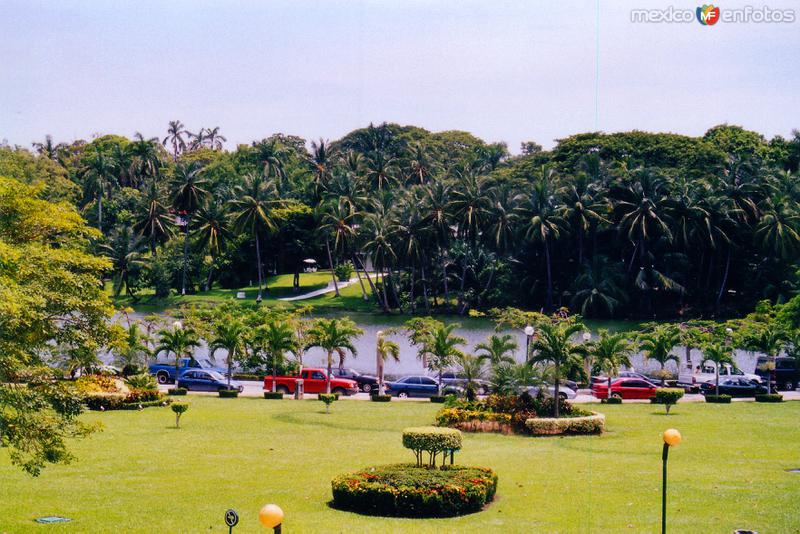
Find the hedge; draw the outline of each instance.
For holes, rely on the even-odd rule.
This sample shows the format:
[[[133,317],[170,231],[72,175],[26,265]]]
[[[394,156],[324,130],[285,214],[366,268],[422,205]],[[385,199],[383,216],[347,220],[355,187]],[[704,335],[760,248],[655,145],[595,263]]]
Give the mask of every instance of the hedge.
[[[218,392],[220,398],[237,398],[239,394],[239,390],[237,389],[219,389]]]
[[[264,376],[262,375],[246,373],[236,373],[232,375],[232,380],[247,381],[259,381],[263,382]]]
[[[755,401],[765,403],[779,403],[783,401],[783,396],[780,394],[759,394],[755,396]]]
[[[529,433],[533,435],[587,434],[595,434],[602,433],[604,429],[605,417],[603,414],[592,412],[592,415],[579,417],[553,418],[530,418],[525,421],[525,425]]]
[[[612,397],[608,398],[605,398],[601,399],[601,403],[604,404],[622,404],[622,398],[620,397]]]
[[[265,399],[276,400],[282,400],[283,398],[283,393],[279,392],[274,392],[268,391],[263,393],[263,395]]]
[[[391,395],[385,394],[386,395],[381,395],[375,394],[377,395],[371,395],[370,399],[371,399],[372,402],[390,402],[392,398]]]
[[[419,518],[424,517],[450,517],[479,511],[494,498],[497,486],[497,475],[488,468],[451,466],[442,469],[417,467],[411,464],[374,466],[354,473],[338,476],[332,480],[333,506],[340,509],[371,515]]]
[[[732,397],[729,395],[722,394],[720,395],[707,394],[705,397],[705,402],[710,403],[730,404]]]
[[[171,395],[176,396],[186,395],[188,391],[186,388],[179,388],[175,387],[177,388],[172,388],[168,389],[168,394]]]
[[[136,410],[142,408],[161,406],[165,406],[171,403],[171,399],[167,399],[163,395],[151,400],[129,400],[129,396],[121,394],[93,394],[85,397],[84,400],[89,410],[101,411],[118,410]]]

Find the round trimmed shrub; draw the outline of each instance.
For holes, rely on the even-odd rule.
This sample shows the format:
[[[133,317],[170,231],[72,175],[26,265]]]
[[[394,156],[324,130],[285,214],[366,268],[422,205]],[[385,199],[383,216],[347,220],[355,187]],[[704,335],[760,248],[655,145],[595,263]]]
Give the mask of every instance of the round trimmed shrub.
[[[707,394],[705,397],[705,402],[710,403],[730,404],[732,397],[729,395],[722,394],[720,395]]]
[[[651,401],[652,403],[665,405],[666,413],[669,414],[671,406],[677,403],[679,399],[683,397],[685,393],[683,389],[679,388],[657,388],[655,394]]]
[[[605,415],[592,411],[592,415],[576,417],[546,418],[530,418],[525,421],[526,428],[530,434],[535,435],[588,434],[598,434],[604,431]]]
[[[333,503],[336,508],[372,515],[410,517],[450,517],[479,511],[494,498],[497,485],[497,475],[489,468],[454,466],[449,466],[443,469],[418,467],[408,463],[367,468],[357,472],[338,476],[332,480]]]
[[[760,394],[755,396],[755,401],[765,403],[779,403],[783,401],[783,396],[780,394]]]
[[[263,393],[263,395],[265,399],[274,400],[282,400],[283,398],[283,393],[282,393],[278,391],[274,392],[268,391]]]
[[[221,389],[217,391],[220,398],[237,398],[239,394],[239,393],[238,389]]]
[[[370,397],[371,401],[374,402],[390,402],[392,397],[388,394],[382,395],[375,394]]]
[[[182,388],[176,387],[174,388],[169,388],[167,392],[169,396],[170,395],[175,396],[179,396],[186,395],[188,391],[186,388]]]

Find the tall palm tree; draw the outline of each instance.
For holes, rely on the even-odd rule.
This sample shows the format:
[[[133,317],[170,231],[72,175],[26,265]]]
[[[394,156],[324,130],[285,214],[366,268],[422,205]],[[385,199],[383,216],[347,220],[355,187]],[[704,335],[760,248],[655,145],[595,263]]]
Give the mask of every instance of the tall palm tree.
[[[396,362],[400,361],[400,347],[396,342],[386,339],[383,331],[377,333],[376,353],[377,365],[377,371],[379,390],[379,395],[385,395],[384,364],[390,358]]]
[[[760,209],[761,215],[756,225],[754,236],[755,242],[762,247],[766,253],[775,255],[783,259],[795,257],[800,249],[800,215],[797,210],[797,202],[786,196],[775,194],[762,204],[764,206]]]
[[[43,142],[35,142],[31,144],[38,154],[42,155],[54,161],[58,161],[58,151],[64,144],[55,144],[51,135],[47,134]]]
[[[727,364],[733,364],[732,351],[731,347],[720,344],[710,344],[703,347],[703,365],[707,362],[713,362],[715,369],[715,395],[719,396],[719,374],[720,366]]]
[[[159,139],[155,137],[147,139],[140,132],[136,132],[134,136],[134,140],[129,146],[129,151],[134,161],[132,165],[137,184],[144,183],[148,177],[153,181],[159,175],[161,166],[161,155],[158,147]]]
[[[107,195],[111,186],[116,178],[115,172],[117,168],[116,162],[109,156],[102,152],[99,148],[95,147],[94,151],[90,153],[82,170],[82,173],[85,181],[84,186],[88,192],[93,193],[97,207],[97,218],[98,228],[102,233],[103,227],[103,200]]]
[[[180,153],[186,150],[186,141],[185,137],[189,134],[182,122],[178,120],[174,120],[169,122],[167,133],[162,142],[163,146],[171,145],[174,160],[176,163]]]
[[[605,330],[600,330],[599,335],[590,345],[589,350],[595,363],[608,376],[608,388],[607,397],[610,398],[612,389],[612,377],[617,376],[621,366],[631,367],[630,356],[633,351],[633,346],[629,339],[629,334],[622,332],[612,334]]]
[[[177,381],[180,376],[180,360],[184,357],[192,358],[192,349],[200,345],[200,341],[198,335],[192,328],[184,328],[182,324],[176,321],[171,328],[166,328],[159,330],[158,334],[159,338],[159,345],[154,349],[153,353],[156,357],[161,352],[172,353],[175,358],[175,382],[177,386]]]
[[[245,177],[244,184],[236,187],[236,198],[231,202],[233,211],[234,224],[239,231],[245,231],[251,234],[255,243],[257,260],[258,286],[257,303],[262,301],[262,290],[263,270],[260,245],[261,237],[275,227],[271,214],[271,210],[277,202],[277,191],[274,182],[266,179],[265,175],[259,174],[250,174]]]
[[[266,357],[271,361],[273,378],[272,387],[272,391],[276,392],[277,374],[278,363],[282,363],[287,352],[295,352],[298,347],[298,342],[294,329],[290,323],[277,319],[273,318],[257,328],[255,333],[256,343],[261,349]]]
[[[205,287],[206,291],[210,290],[213,284],[213,275],[216,262],[231,235],[229,227],[229,217],[225,205],[213,199],[209,199],[198,211],[196,215],[197,227],[194,232],[197,240],[209,254],[211,258]]]
[[[364,333],[350,318],[316,319],[308,332],[309,342],[304,348],[319,347],[327,353],[327,366],[326,393],[331,394],[330,382],[333,363],[333,353],[337,354],[339,358],[339,369],[343,368],[345,358],[348,352],[354,357],[358,355],[353,341]]]
[[[384,313],[389,313],[389,304],[387,292],[387,284],[386,273],[389,269],[396,256],[392,242],[391,228],[388,219],[378,214],[370,214],[365,218],[364,231],[366,241],[364,245],[364,250],[371,258],[376,273],[381,273],[382,281],[382,291],[383,295],[382,306]]]
[[[544,364],[551,365],[554,385],[554,417],[559,418],[559,389],[562,370],[569,367],[580,366],[586,350],[585,344],[575,343],[572,338],[576,334],[584,330],[584,325],[578,322],[570,321],[561,321],[557,322],[544,322],[537,326],[537,336],[530,345],[532,353],[529,360],[530,364]]]
[[[207,128],[205,135],[205,141],[208,146],[213,150],[223,150],[223,143],[227,142],[227,138],[220,134],[220,127],[215,127],[213,128]]]
[[[165,193],[156,180],[151,179],[144,190],[140,211],[132,229],[148,241],[152,257],[157,256],[157,245],[164,242],[172,236],[173,232],[174,218],[169,214],[169,209],[163,202]]]
[[[209,193],[205,188],[207,183],[200,175],[200,166],[195,162],[177,164],[174,175],[170,183],[171,201],[173,207],[181,217],[184,228],[184,257],[182,275],[181,294],[185,296],[186,290],[190,227],[193,215],[203,204]]]
[[[119,226],[110,237],[110,243],[101,246],[111,261],[114,274],[113,281],[113,296],[118,296],[124,287],[127,296],[131,294],[130,285],[132,275],[139,269],[143,268],[145,264],[142,252],[145,247],[140,236],[134,234],[128,226]]]
[[[256,151],[256,155],[257,159],[263,168],[263,175],[267,178],[273,177],[277,189],[279,193],[283,193],[283,186],[286,176],[284,161],[288,155],[288,150],[275,138],[263,140],[252,144]]]
[[[465,384],[466,396],[468,400],[474,400],[476,393],[475,381],[482,379],[485,375],[485,360],[481,357],[467,353],[462,353],[455,359],[461,374],[465,380]]]
[[[207,142],[206,132],[206,128],[202,128],[196,133],[186,132],[189,139],[191,140],[189,146],[191,150],[196,150],[205,146]]]
[[[584,260],[585,237],[591,229],[601,223],[609,223],[604,214],[608,205],[597,197],[596,184],[591,183],[588,173],[580,173],[568,181],[568,185],[564,187],[561,193],[564,203],[561,209],[561,215],[578,239],[578,263],[582,264]]]
[[[313,175],[314,191],[317,198],[321,195],[321,191],[327,188],[327,185],[331,178],[334,160],[338,157],[338,152],[331,146],[329,142],[320,138],[318,142],[314,141],[311,142],[311,153],[306,157],[306,162]]]
[[[639,349],[643,352],[646,359],[659,362],[662,376],[662,385],[666,384],[666,377],[664,371],[665,366],[668,361],[674,361],[676,365],[680,365],[680,358],[670,352],[680,343],[680,329],[674,325],[660,325],[653,328],[649,331],[639,335]]]
[[[245,351],[245,337],[247,333],[247,326],[237,318],[231,315],[226,315],[216,320],[214,326],[214,336],[209,345],[210,353],[212,357],[217,350],[222,349],[227,351],[226,361],[227,365],[227,388],[231,390],[231,383],[233,364]]]
[[[392,156],[383,151],[375,151],[368,154],[365,159],[366,174],[365,175],[366,180],[380,191],[391,184],[396,181],[398,170],[398,159]]]
[[[607,256],[598,255],[585,262],[574,282],[575,291],[570,303],[573,309],[578,310],[583,317],[605,313],[611,316],[622,303],[626,302],[627,296],[622,288],[624,272],[620,272],[619,264],[611,262]]]
[[[499,365],[505,363],[513,364],[515,361],[514,355],[518,347],[518,343],[511,334],[505,334],[501,335],[493,334],[484,342],[476,344],[474,348],[478,357],[489,362],[493,366]]]
[[[445,369],[457,361],[464,354],[458,347],[467,343],[466,339],[452,332],[461,325],[457,323],[446,324],[429,318],[408,321],[409,333],[409,338],[412,344],[418,347],[418,355],[423,361],[427,361],[429,369],[438,372],[438,396],[442,394],[443,383],[442,376]]]

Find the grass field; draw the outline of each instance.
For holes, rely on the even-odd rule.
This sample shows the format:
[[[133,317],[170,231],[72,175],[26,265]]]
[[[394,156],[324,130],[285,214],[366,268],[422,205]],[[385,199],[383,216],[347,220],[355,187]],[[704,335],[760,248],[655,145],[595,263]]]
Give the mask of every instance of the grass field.
[[[673,415],[664,416],[662,408],[642,404],[602,407],[607,416],[607,434],[589,437],[535,438],[482,434],[466,435],[457,463],[492,467],[499,475],[498,499],[482,512],[461,518],[417,520],[367,517],[328,508],[332,476],[373,464],[412,460],[411,452],[401,448],[402,428],[430,423],[438,406],[426,403],[396,402],[381,404],[345,400],[335,403],[329,416],[319,401],[273,401],[192,396],[180,430],[175,430],[172,411],[155,407],[139,412],[91,413],[85,419],[104,423],[104,431],[72,446],[78,460],[71,465],[50,467],[36,480],[9,465],[6,454],[0,455],[0,532],[227,532],[222,517],[229,506],[240,511],[241,521],[234,533],[260,532],[256,513],[264,503],[275,502],[285,510],[284,532],[464,533],[477,532],[656,532],[660,526],[660,431],[672,426],[682,430],[684,442],[670,453],[670,532],[730,532],[739,527],[766,533],[800,532],[800,475],[785,470],[800,467],[800,401],[774,405],[739,403],[728,405],[685,404],[677,406]],[[45,515],[61,515],[74,519],[67,525],[38,526],[31,520]]]

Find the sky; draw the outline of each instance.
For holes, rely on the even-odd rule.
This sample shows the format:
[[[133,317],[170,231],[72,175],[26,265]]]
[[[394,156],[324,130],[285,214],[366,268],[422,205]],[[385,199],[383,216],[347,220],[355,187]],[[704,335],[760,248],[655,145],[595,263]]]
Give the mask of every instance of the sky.
[[[210,1],[204,0],[74,1],[0,0],[0,140],[25,147],[51,133],[57,142],[103,134],[163,136],[169,120],[180,119],[190,131],[219,125],[230,147],[281,132],[311,139],[335,139],[358,127],[385,121],[420,126],[432,131],[467,130],[490,142],[504,141],[516,153],[522,141],[534,140],[549,149],[557,139],[581,132],[643,130],[699,135],[719,123],[738,124],[771,137],[800,127],[800,21],[789,24],[748,23],[632,23],[630,9],[696,8],[698,4],[675,1],[571,0],[548,1],[292,0]],[[744,1],[719,4],[722,10],[752,5],[796,10],[800,20],[800,2],[770,0],[768,4]]]

